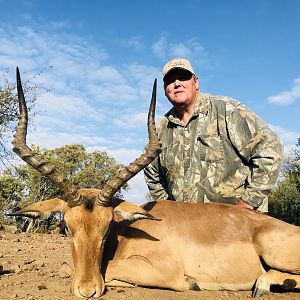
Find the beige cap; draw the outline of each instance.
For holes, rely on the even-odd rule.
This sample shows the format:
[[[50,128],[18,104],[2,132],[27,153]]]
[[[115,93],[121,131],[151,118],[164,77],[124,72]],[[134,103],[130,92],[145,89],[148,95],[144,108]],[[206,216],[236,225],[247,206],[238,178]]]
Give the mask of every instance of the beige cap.
[[[183,69],[188,71],[194,74],[194,71],[192,67],[190,62],[188,60],[181,58],[175,58],[165,64],[163,68],[163,77],[164,77],[172,70],[176,68]]]

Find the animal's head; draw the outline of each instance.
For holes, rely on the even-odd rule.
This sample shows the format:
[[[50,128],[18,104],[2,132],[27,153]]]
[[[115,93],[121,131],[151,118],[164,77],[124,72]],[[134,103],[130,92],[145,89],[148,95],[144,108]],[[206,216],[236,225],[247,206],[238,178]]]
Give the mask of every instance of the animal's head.
[[[9,215],[37,218],[46,217],[57,212],[63,213],[70,241],[74,266],[74,274],[73,291],[76,296],[84,298],[97,297],[101,296],[104,290],[104,283],[99,269],[101,264],[104,245],[114,213],[118,212],[126,219],[152,218],[153,217],[141,208],[133,204],[123,200],[115,198],[114,195],[128,180],[134,176],[155,158],[160,153],[160,143],[156,132],[154,120],[156,96],[156,79],[154,83],[151,102],[148,117],[148,128],[149,140],[148,145],[144,153],[132,163],[121,171],[104,185],[102,189],[79,189],[62,173],[51,163],[45,160],[26,145],[26,139],[28,119],[28,114],[19,72],[17,67],[17,84],[19,104],[19,121],[13,141],[13,149],[16,154],[27,163],[54,182],[60,189],[64,195],[64,199],[56,198],[37,202],[30,205],[17,212]]]

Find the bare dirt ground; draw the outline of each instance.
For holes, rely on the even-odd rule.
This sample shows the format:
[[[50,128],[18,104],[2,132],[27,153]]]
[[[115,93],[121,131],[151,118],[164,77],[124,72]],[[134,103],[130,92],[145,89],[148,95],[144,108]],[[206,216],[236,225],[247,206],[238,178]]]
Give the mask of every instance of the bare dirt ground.
[[[0,300],[13,299],[34,299],[53,300],[59,299],[68,300],[72,300],[79,299],[71,295],[70,290],[72,283],[72,277],[71,272],[72,260],[67,237],[56,234],[39,234],[11,233],[0,231]],[[134,288],[109,288],[105,294],[101,299],[131,299],[135,300],[150,299],[170,299],[174,300],[189,299],[200,299],[204,300],[223,299],[231,299],[242,300],[251,299],[251,292],[206,291],[196,292],[192,291],[184,292],[177,292],[166,290],[152,289],[138,287]],[[300,291],[284,293],[278,291],[275,293],[271,293],[262,297],[262,300],[276,299],[291,300],[300,299]]]

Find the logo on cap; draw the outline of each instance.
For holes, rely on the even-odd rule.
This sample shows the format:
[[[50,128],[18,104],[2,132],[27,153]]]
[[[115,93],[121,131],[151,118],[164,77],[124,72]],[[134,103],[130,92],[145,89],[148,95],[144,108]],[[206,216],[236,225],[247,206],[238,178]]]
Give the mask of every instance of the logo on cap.
[[[163,77],[164,77],[173,69],[178,68],[186,70],[194,74],[194,71],[189,61],[185,59],[181,58],[175,58],[168,62],[167,62],[163,68]]]

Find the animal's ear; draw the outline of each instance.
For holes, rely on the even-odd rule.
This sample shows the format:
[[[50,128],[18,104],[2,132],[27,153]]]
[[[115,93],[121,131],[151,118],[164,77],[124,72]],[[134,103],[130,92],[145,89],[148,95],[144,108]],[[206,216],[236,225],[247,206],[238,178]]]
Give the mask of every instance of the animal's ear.
[[[64,200],[57,198],[53,198],[47,200],[35,202],[20,210],[16,212],[7,214],[9,216],[22,216],[32,218],[47,218],[53,214],[59,212],[64,213],[66,209],[68,204]]]
[[[115,199],[113,207],[114,207],[113,212],[121,215],[124,219],[129,220],[147,219],[156,220],[161,220],[154,217],[146,211],[140,207],[130,202],[119,199]]]

